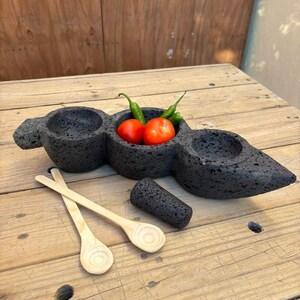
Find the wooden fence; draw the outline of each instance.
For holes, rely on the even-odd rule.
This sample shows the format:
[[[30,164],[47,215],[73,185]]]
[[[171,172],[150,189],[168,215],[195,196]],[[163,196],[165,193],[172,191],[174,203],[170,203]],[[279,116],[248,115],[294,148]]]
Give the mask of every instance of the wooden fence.
[[[253,5],[253,0],[228,0],[224,1],[216,0],[0,0],[0,80],[23,79],[132,70],[229,62],[237,66],[240,64]]]

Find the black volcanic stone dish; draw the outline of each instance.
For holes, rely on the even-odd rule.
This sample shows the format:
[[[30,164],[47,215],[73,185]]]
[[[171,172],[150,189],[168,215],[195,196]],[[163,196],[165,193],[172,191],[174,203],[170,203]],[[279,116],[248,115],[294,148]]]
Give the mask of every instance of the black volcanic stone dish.
[[[193,194],[203,197],[221,199],[247,197],[275,190],[295,182],[296,176],[270,157],[252,146],[244,139],[235,133],[219,130],[192,130],[184,120],[176,129],[176,135],[171,141],[157,146],[137,145],[126,142],[116,134],[116,128],[124,120],[132,117],[131,111],[126,110],[110,116],[99,110],[85,107],[71,107],[56,110],[43,117],[25,120],[16,130],[14,134],[14,139],[17,145],[23,149],[30,149],[43,146],[50,157],[57,166],[67,172],[83,172],[95,169],[106,163],[110,164],[119,174],[132,179],[157,178],[173,175],[180,185]],[[146,120],[157,117],[162,113],[162,109],[150,108],[143,108]]]
[[[133,205],[154,215],[160,219],[173,226],[180,229],[184,228],[189,222],[191,218],[193,213],[192,208],[160,186],[150,178],[144,178],[137,182],[133,188],[130,197],[130,201]]]
[[[106,162],[106,152],[105,148],[106,142],[106,133],[111,124],[111,118],[101,111],[92,108],[80,107],[62,108],[52,112],[42,118],[30,119],[25,120],[18,128],[15,132],[13,137],[18,146],[24,149],[30,149],[43,146],[51,159],[59,168],[65,171],[75,173],[89,171],[98,168]]]

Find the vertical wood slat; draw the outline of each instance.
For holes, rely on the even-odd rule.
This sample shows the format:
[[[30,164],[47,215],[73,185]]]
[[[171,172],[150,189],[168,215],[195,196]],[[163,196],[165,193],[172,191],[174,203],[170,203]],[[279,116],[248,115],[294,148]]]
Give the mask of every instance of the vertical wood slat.
[[[104,66],[102,24],[102,20],[100,0],[12,0],[0,0],[0,80],[23,79],[92,73],[100,73],[105,71]]]
[[[155,0],[147,1],[125,0],[102,0],[104,43],[106,71],[118,71],[205,64],[229,62],[239,67],[241,59],[251,15],[253,0],[229,0],[225,1],[213,0]]]
[[[253,3],[253,0],[229,0],[225,1],[215,0],[151,0],[145,1],[127,0],[0,0],[0,80],[24,79],[71,75],[122,71],[228,62],[239,67],[246,38]]]

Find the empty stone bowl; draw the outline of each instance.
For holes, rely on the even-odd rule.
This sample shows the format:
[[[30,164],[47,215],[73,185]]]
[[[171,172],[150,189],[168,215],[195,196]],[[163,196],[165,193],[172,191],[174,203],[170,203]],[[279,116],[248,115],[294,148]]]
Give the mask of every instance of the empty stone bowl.
[[[219,130],[192,130],[184,120],[176,129],[176,136],[167,143],[153,146],[131,144],[120,138],[116,133],[116,129],[121,122],[132,117],[131,111],[126,110],[110,116],[99,110],[83,107],[71,107],[56,110],[43,117],[25,120],[16,130],[14,134],[15,142],[23,149],[30,149],[43,146],[54,163],[60,168],[68,172],[79,172],[90,171],[108,162],[119,174],[132,179],[156,178],[173,175],[180,185],[188,191],[196,195],[209,198],[224,199],[252,196],[274,190],[288,185],[296,181],[296,176],[270,157],[252,146],[244,139],[235,133]],[[147,120],[160,116],[163,110],[155,108],[143,108],[144,115]]]
[[[203,130],[199,131],[194,131],[193,136],[192,142],[191,146],[200,158],[207,162],[214,162],[220,164],[228,161],[233,162],[235,159],[240,157],[243,150],[243,142],[238,136],[225,131],[209,130]]]
[[[283,187],[292,183],[296,180],[296,176],[267,155],[252,146],[244,139],[240,136],[232,132],[217,130],[195,130],[185,139],[187,140],[183,147],[178,151],[178,157],[173,165],[172,174],[176,179],[185,189],[194,194],[203,197],[220,199],[237,198],[251,196],[263,193]]]
[[[106,153],[105,149],[106,139],[106,132],[111,124],[110,117],[103,112],[92,108],[80,107],[71,107],[56,110],[41,118],[37,118],[25,120],[17,129],[14,134],[14,141],[23,149],[30,149],[43,146],[49,156],[56,165],[61,169],[68,172],[83,172],[92,170],[101,166],[106,160]]]

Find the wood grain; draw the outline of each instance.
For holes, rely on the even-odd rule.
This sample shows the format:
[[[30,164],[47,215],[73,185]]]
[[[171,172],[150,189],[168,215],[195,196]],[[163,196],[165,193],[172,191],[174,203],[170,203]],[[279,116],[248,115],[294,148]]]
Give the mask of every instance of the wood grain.
[[[46,188],[38,188],[26,191],[0,195],[0,213],[2,217],[0,221],[2,248],[0,259],[1,270],[32,264],[79,253],[80,242],[75,228],[59,195]],[[172,176],[156,180],[156,182],[193,208],[194,213],[190,223],[187,228],[192,228],[226,220],[294,203],[299,203],[300,184],[298,183],[282,189],[253,197],[224,201],[212,200],[194,196],[187,192],[178,185]],[[110,210],[122,216],[132,220],[136,219],[159,226],[165,233],[174,231],[171,226],[136,208],[129,203],[130,191],[136,181],[125,178],[119,175],[80,181],[82,174],[64,174],[66,181],[76,181],[68,184],[69,188]],[[120,244],[129,241],[121,229],[109,222],[84,208],[80,208],[88,225],[94,234],[104,243],[109,246]],[[284,165],[299,177],[300,171],[299,145],[294,145],[271,149],[265,152]],[[18,239],[23,234],[29,234],[26,239]],[[22,255],[22,261],[16,259],[16,255]],[[35,187],[41,187],[37,182]],[[39,224],[38,229],[35,224]]]
[[[197,1],[197,21],[195,25],[195,32],[199,38],[195,52],[195,61],[211,61],[217,63],[222,63],[229,62],[239,67],[241,61],[248,30],[248,26],[250,21],[252,11],[253,1],[250,0],[246,1],[232,0],[221,3],[217,0],[205,1],[205,8],[202,17],[199,13],[199,4],[201,8],[201,1]],[[200,19],[204,20],[203,29],[199,25]],[[206,18],[209,14],[210,18]]]
[[[56,0],[42,0],[38,1],[30,0],[10,0],[12,1],[0,0],[0,38],[2,42],[0,46],[0,80],[22,79],[71,75],[104,72],[104,64],[102,26],[102,19],[100,1],[96,0],[66,0],[62,1]]]
[[[248,140],[250,144],[258,148],[262,149],[295,143],[299,143],[300,135],[299,136],[300,128],[300,112],[296,108],[289,106],[285,107],[267,109],[258,111],[246,112],[224,116],[219,116],[192,120],[188,121],[189,125],[194,129],[214,128],[236,132]]]
[[[145,69],[161,67],[188,66],[187,65],[220,63],[229,62],[239,67],[242,55],[253,5],[253,0],[242,1],[236,0],[230,0],[223,3],[216,0],[164,0],[140,1],[128,0],[124,1],[114,0],[102,0],[105,61],[106,71],[115,71]]]
[[[113,99],[117,97],[118,93],[125,92],[133,97],[146,95],[163,94],[171,92],[176,92],[181,93],[186,90],[188,91],[198,89],[209,89],[227,86],[233,86],[246,84],[257,83],[256,81],[232,65],[223,65],[209,66],[186,68],[164,69],[156,72],[154,77],[152,72],[131,72],[126,73],[91,75],[87,77],[79,76],[48,80],[19,81],[0,83],[0,110],[56,104],[61,104],[74,103],[88,100],[91,102],[96,100]]]
[[[3,295],[11,299],[50,299],[61,285],[67,283],[75,287],[75,299],[91,298],[114,299],[142,299],[146,298],[157,299],[222,299],[226,298],[251,299],[265,299],[272,295],[275,299],[289,298],[298,293],[298,284],[300,279],[299,258],[299,238],[300,222],[298,212],[300,208],[300,203],[272,209],[238,218],[167,234],[167,242],[163,249],[158,253],[146,256],[140,255],[127,244],[116,245],[111,248],[114,254],[116,262],[110,271],[102,276],[92,277],[79,268],[78,255],[73,255],[30,266],[2,272],[0,276],[0,289]],[[256,234],[247,229],[247,223],[253,220],[258,222],[265,228],[262,233]]]
[[[181,102],[178,108],[186,120],[196,119],[220,115],[232,114],[241,112],[261,110],[270,108],[286,106],[286,102],[273,93],[266,89],[255,84],[253,85],[243,85],[211,89],[195,90],[189,91]],[[123,110],[128,109],[128,101],[124,98],[92,101],[94,102],[84,101],[89,99],[88,95],[87,98],[82,97],[83,102],[71,103],[60,105],[53,105],[20,109],[5,110],[0,112],[0,145],[14,143],[13,138],[13,132],[25,119],[44,116],[51,111],[68,106],[83,106],[92,107],[103,111],[110,115]],[[136,97],[136,101],[143,107],[151,106],[156,107],[165,108],[174,103],[176,99],[181,93],[174,92],[161,95],[153,95]],[[195,105],[202,108],[195,112],[194,106],[190,105],[191,101]],[[297,121],[293,119],[289,121]]]
[[[252,10],[253,0],[228,0],[226,4],[215,0],[163,0],[140,1],[128,0],[124,1],[114,0],[73,0],[57,1],[42,0],[37,2],[33,0],[14,0],[8,1],[0,0],[0,17],[1,39],[4,41],[0,47],[0,80],[22,79],[132,70],[229,62],[237,66],[240,65]]]

